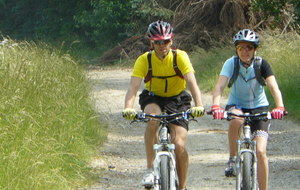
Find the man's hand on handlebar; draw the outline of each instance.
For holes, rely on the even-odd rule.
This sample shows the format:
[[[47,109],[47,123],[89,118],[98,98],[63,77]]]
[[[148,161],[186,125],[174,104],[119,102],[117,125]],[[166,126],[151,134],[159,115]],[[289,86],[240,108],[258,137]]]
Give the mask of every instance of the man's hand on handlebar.
[[[200,106],[196,107],[193,107],[190,109],[191,113],[192,116],[195,117],[201,117],[205,114],[205,110],[204,107]]]
[[[125,119],[130,120],[136,119],[135,118],[137,114],[137,112],[135,111],[136,110],[131,108],[127,108],[123,110],[122,114]]]

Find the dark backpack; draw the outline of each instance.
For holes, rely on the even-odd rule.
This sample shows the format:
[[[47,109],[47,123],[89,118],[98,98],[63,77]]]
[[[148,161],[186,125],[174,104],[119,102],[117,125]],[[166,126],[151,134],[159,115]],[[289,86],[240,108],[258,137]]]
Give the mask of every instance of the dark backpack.
[[[147,53],[148,65],[148,72],[145,78],[144,77],[144,81],[145,83],[151,80],[152,77],[155,78],[165,79],[170,78],[176,76],[180,76],[178,77],[184,78],[182,74],[177,65],[177,57],[176,50],[172,49],[173,57],[173,67],[176,74],[175,75],[167,76],[153,76],[152,73],[152,66],[151,59],[152,51],[149,51],[148,55]]]
[[[264,86],[266,85],[266,81],[265,80],[262,76],[261,72],[262,58],[258,56],[255,56],[254,60],[254,64],[255,76],[256,80],[260,83],[260,85]],[[239,63],[239,59],[236,55],[234,58],[234,70],[233,74],[228,83],[228,87],[230,88],[233,84],[239,75],[239,70],[240,66]]]
[[[168,83],[167,78],[169,78],[173,77],[178,76],[183,79],[185,78],[183,76],[177,65],[177,54],[175,49],[172,49],[173,57],[173,67],[176,74],[175,75],[167,76],[153,76],[152,71],[152,66],[151,59],[152,51],[149,51],[148,55],[147,53],[148,65],[148,72],[144,79],[144,83],[150,81],[150,93],[151,91],[151,85],[152,87],[151,80],[153,78],[166,79],[165,82],[165,92],[167,92],[168,87]]]

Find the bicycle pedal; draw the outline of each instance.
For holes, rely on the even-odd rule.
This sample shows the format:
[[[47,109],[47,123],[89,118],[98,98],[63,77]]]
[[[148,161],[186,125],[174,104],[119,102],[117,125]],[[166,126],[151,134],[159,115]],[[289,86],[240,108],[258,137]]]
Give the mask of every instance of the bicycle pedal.
[[[144,188],[149,190],[152,189],[153,189],[153,185],[149,185],[148,187],[148,185],[144,185]]]
[[[225,176],[228,177],[235,177],[236,176],[233,169],[228,169],[230,170],[225,170]]]
[[[225,173],[225,176],[228,177],[237,177],[233,174],[231,174]]]

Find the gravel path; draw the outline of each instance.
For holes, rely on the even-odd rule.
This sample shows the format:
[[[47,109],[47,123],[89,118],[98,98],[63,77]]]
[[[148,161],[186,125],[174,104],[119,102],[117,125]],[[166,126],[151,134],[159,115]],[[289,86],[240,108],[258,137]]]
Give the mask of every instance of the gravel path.
[[[126,70],[116,69],[114,70],[89,70],[87,74],[93,86],[91,95],[95,103],[96,110],[105,117],[109,125],[108,141],[100,149],[99,157],[93,160],[92,165],[96,168],[102,171],[99,177],[99,183],[92,186],[88,190],[104,189],[121,190],[132,190],[143,189],[140,184],[146,164],[143,137],[145,128],[142,123],[131,124],[120,116],[123,108],[125,95],[130,78],[131,70]],[[231,190],[235,188],[235,183],[234,178],[228,178],[224,177],[224,173],[225,163],[228,157],[227,142],[227,122],[223,121],[214,121],[211,116],[205,115],[196,122],[192,122],[190,128],[187,145],[190,159],[190,166],[188,176],[188,190]],[[268,154],[270,166],[269,190],[289,190],[300,189],[300,126],[286,120],[274,121],[271,130],[271,135],[268,147]],[[203,94],[203,100],[205,104],[205,108],[208,110],[211,104],[211,94]],[[137,99],[135,105],[136,110],[139,110]]]

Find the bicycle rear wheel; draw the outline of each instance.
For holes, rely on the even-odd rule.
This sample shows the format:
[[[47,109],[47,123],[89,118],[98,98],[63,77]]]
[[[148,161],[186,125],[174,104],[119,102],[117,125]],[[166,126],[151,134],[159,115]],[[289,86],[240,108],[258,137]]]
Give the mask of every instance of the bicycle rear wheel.
[[[242,181],[241,188],[243,190],[251,190],[252,188],[252,171],[253,173],[252,166],[252,162],[253,162],[252,158],[252,154],[249,152],[244,152],[243,155],[242,168],[242,178],[241,183]]]
[[[161,159],[160,166],[160,180],[161,190],[169,190],[170,188],[170,160],[168,159],[170,159],[167,155],[163,155],[159,158]]]

